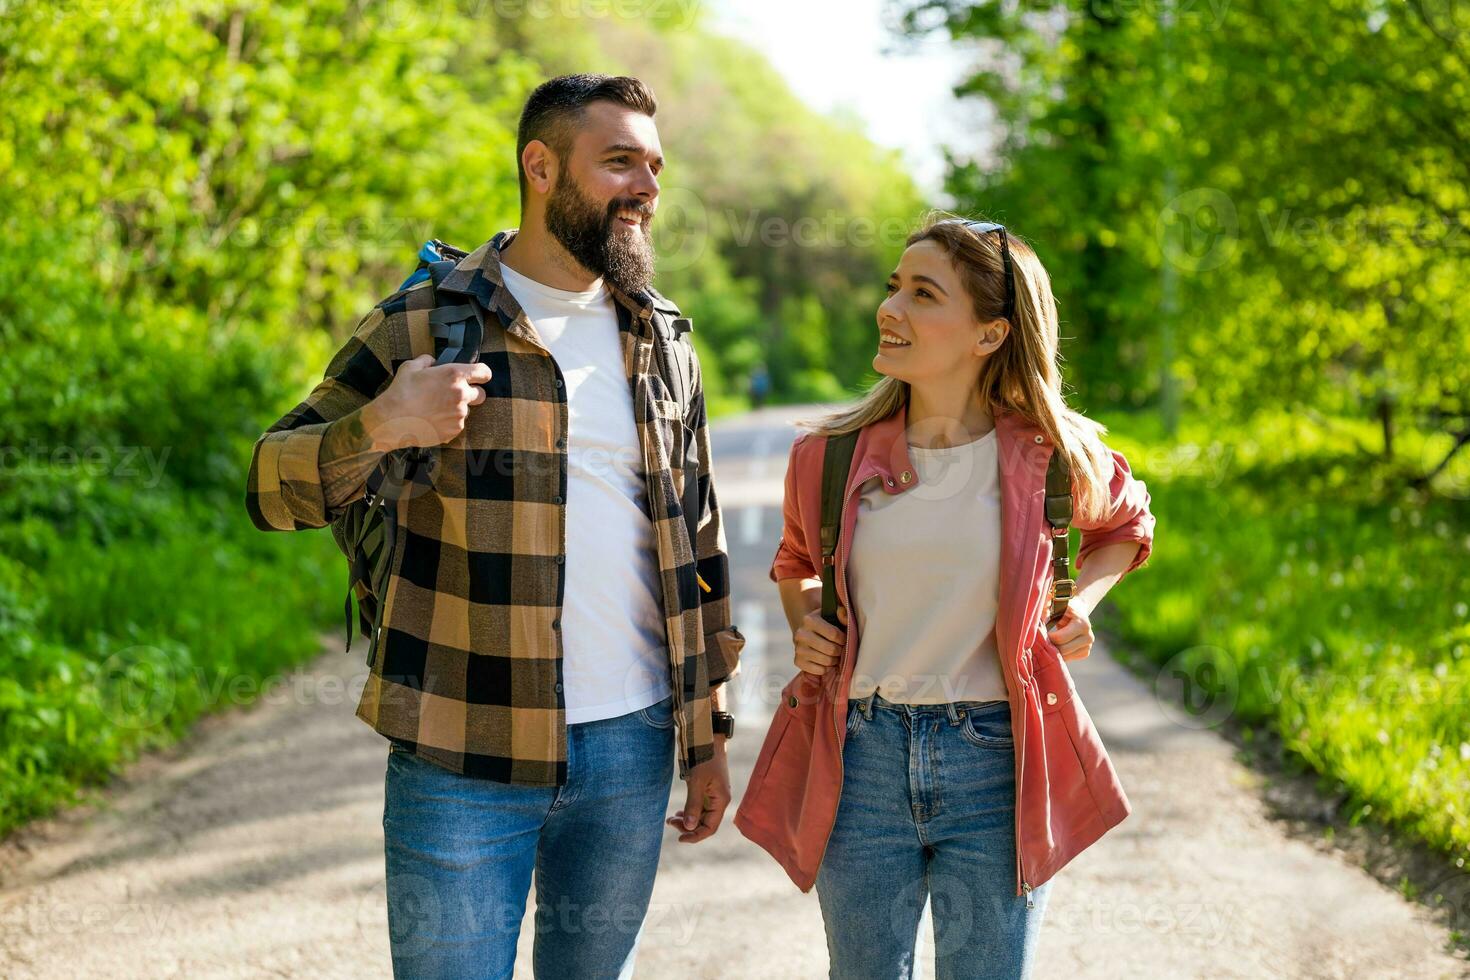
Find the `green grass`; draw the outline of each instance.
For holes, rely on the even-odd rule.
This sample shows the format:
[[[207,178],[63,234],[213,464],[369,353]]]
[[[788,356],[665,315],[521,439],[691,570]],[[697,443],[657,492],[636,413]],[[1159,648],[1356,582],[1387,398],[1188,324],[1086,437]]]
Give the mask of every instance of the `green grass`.
[[[1108,438],[1147,483],[1159,525],[1150,562],[1109,597],[1122,636],[1155,665],[1190,681],[1198,710],[1224,704],[1236,720],[1277,730],[1296,764],[1319,774],[1324,792],[1343,798],[1343,812],[1353,823],[1365,818],[1409,833],[1455,857],[1470,856],[1470,631],[1463,569],[1470,558],[1470,505],[1465,498],[1468,459],[1461,459],[1430,496],[1407,490],[1404,477],[1443,449],[1444,438],[1402,437],[1393,463],[1363,452],[1380,448],[1372,426],[1264,415],[1247,427],[1185,426],[1176,440],[1165,441],[1148,419],[1118,418]]]
[[[142,490],[46,468],[8,480],[0,525],[0,836],[107,783],[113,773],[144,750],[174,742],[203,714],[255,700],[267,681],[318,653],[320,630],[336,625],[345,588],[342,560],[327,534],[265,535],[248,522],[240,497],[187,495],[176,489]]]

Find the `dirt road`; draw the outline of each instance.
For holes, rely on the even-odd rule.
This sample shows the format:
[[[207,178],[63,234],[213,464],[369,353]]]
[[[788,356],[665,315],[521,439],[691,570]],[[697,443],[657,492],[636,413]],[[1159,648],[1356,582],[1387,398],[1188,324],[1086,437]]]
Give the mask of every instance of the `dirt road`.
[[[109,807],[41,822],[0,850],[0,978],[389,977],[381,824],[386,743],[352,715],[365,670],[358,648],[342,654],[339,636],[329,636],[322,656],[286,681],[267,702],[206,720],[186,744],[138,763],[108,792]],[[1446,926],[1325,847],[1316,846],[1271,817],[1255,777],[1220,736],[1174,724],[1144,684],[1101,650],[1073,666],[1078,688],[1101,732],[1134,806],[1133,814],[1059,874],[1048,911],[1036,976],[1098,978],[1164,977],[1440,978],[1470,975],[1463,960],[1446,953]],[[652,978],[814,978],[826,975],[826,954],[816,895],[797,892],[775,863],[727,824],[713,840],[694,847],[667,837],[637,973]],[[768,410],[716,427],[716,468],[736,568],[737,622],[749,637],[745,671],[733,686],[740,729],[730,748],[736,792],[744,786],[770,711],[771,695],[791,674],[789,639],[767,571],[777,535],[790,410]],[[517,977],[530,976],[528,927]],[[682,784],[675,784],[669,812],[682,804]]]

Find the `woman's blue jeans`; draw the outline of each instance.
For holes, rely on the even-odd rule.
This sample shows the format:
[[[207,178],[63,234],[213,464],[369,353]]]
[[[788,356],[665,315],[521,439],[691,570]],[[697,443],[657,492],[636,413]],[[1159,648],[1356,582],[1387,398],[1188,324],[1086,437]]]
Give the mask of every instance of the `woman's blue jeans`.
[[[844,782],[837,816],[816,882],[827,938],[832,978],[913,978],[917,935],[926,900],[932,905],[936,980],[1025,978],[1029,975],[1052,880],[1032,890],[1033,908],[1016,891],[1014,747],[1008,701],[913,705],[890,702],[876,693],[849,703],[843,760]]]
[[[384,822],[390,948],[395,978],[510,978],[533,872],[536,888],[534,975],[539,978],[630,978],[658,866],[674,769],[674,731],[671,699],[618,717],[567,726],[568,781],[561,787],[526,786],[462,776],[392,745],[387,758]]]

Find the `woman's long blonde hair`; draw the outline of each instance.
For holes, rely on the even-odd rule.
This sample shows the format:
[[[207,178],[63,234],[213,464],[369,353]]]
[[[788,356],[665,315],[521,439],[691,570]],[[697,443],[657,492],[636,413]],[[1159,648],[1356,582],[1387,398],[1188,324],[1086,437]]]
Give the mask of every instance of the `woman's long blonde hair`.
[[[991,405],[992,414],[1011,409],[1044,430],[1070,463],[1077,517],[1091,521],[1103,520],[1110,508],[1111,454],[1101,439],[1106,427],[1069,408],[1062,397],[1057,309],[1048,274],[1031,246],[1007,229],[1016,292],[1012,327],[1002,345],[984,362],[978,386]],[[1004,269],[998,233],[978,234],[964,227],[964,219],[943,210],[928,213],[923,226],[907,238],[906,248],[927,240],[940,244],[951,257],[972,300],[977,318],[982,322],[1002,318],[1005,298]],[[795,423],[799,428],[818,434],[838,436],[890,417],[909,401],[909,383],[884,375],[855,403],[829,415]]]

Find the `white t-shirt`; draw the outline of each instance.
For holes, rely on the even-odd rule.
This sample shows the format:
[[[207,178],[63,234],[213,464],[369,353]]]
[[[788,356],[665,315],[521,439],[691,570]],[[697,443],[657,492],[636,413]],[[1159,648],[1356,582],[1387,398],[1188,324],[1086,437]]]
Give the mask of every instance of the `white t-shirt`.
[[[557,289],[524,276],[502,263],[502,278],[548,347],[565,380],[569,412],[565,585],[562,614],[564,699],[567,723],[580,723],[623,715],[655,703],[672,694],[653,525],[648,510],[643,462],[613,299],[602,279],[586,292]]]
[[[1005,700],[1008,695],[998,657],[994,628],[999,602],[1001,504],[996,430],[975,441],[942,449],[909,448],[918,484],[900,493],[888,493],[878,481],[862,490],[849,564],[849,580],[860,639],[849,698],[864,698],[876,688],[885,699],[902,703]]]

